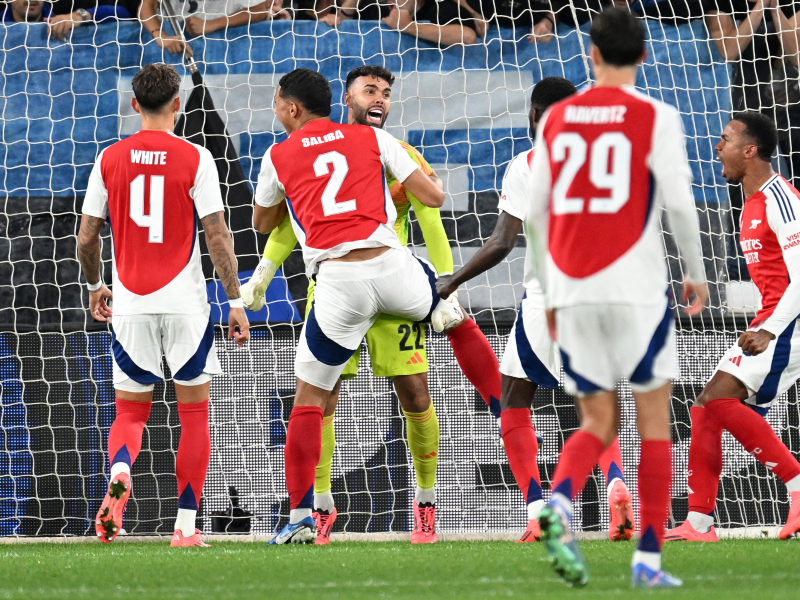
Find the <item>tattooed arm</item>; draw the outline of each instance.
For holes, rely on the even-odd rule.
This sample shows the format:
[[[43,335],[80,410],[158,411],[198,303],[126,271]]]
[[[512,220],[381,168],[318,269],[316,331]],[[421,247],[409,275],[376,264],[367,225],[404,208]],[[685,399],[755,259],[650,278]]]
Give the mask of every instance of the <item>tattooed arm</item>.
[[[94,285],[101,281],[101,272],[100,268],[101,252],[100,232],[106,220],[83,213],[78,236],[78,255],[82,270],[88,283]],[[110,290],[103,284],[99,289],[89,292],[89,304],[90,312],[97,321],[107,322],[112,315],[112,312],[108,305],[108,301],[113,300],[113,296]]]
[[[233,300],[241,298],[239,286],[237,261],[235,257],[232,238],[224,219],[224,215],[222,211],[209,214],[201,219],[206,238],[207,245],[210,257],[219,276],[228,299]],[[237,308],[231,307],[229,313],[229,325],[228,338],[234,338],[241,347],[249,338],[249,323],[243,308]],[[238,324],[240,333],[235,332],[235,328]]]

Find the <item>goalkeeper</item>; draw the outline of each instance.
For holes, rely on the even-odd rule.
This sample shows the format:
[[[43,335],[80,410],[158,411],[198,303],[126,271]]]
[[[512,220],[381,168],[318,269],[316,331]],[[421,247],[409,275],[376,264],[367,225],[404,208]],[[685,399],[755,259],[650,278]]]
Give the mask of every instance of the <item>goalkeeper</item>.
[[[408,444],[413,458],[417,484],[414,502],[414,528],[411,538],[412,543],[431,543],[437,540],[435,525],[435,487],[439,445],[439,425],[429,392],[427,379],[428,363],[425,347],[426,326],[401,317],[381,315],[366,336],[374,376],[391,378],[407,423]],[[498,361],[488,341],[473,320],[468,319],[447,333],[458,362],[467,377],[496,414],[499,410],[500,382]],[[383,128],[389,113],[394,75],[382,66],[366,65],[353,70],[346,76],[345,103],[349,109],[347,122]],[[412,206],[427,246],[429,258],[440,275],[452,273],[454,260],[438,209],[424,206],[395,179],[386,179],[397,213],[395,228],[401,242],[407,245],[409,233],[409,211]],[[317,527],[317,544],[327,544],[337,514],[331,490],[331,466],[335,443],[333,419],[339,388],[337,384],[336,393],[323,412],[322,451],[314,486],[314,517]],[[296,246],[297,240],[288,216],[270,235],[261,261],[252,278],[241,288],[245,306],[251,310],[260,310],[265,304],[264,294],[276,271]],[[403,143],[409,154],[425,173],[442,185],[430,166],[416,149]],[[356,376],[360,355],[359,348],[343,371],[342,380]],[[313,281],[309,287],[309,308],[313,297]]]

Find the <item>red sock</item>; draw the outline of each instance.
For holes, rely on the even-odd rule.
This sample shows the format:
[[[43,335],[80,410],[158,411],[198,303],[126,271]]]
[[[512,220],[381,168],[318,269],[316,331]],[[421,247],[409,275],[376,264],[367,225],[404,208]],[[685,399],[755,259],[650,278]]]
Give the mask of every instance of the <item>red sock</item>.
[[[612,443],[600,456],[598,462],[601,469],[606,479],[606,486],[608,486],[613,479],[621,479],[624,483],[624,476],[622,456],[618,437],[616,437]]]
[[[518,408],[516,409],[508,409],[502,412],[501,427],[501,434],[504,441],[506,455],[518,486],[527,504],[542,499],[542,491],[539,470],[537,461],[538,445],[529,409]]]
[[[704,407],[694,406],[690,409],[691,417],[691,435],[688,460],[689,511],[710,515],[714,512],[720,478],[723,466],[723,455],[722,442],[723,428],[708,412]]]
[[[665,529],[665,524],[668,514],[670,498],[670,489],[672,481],[672,443],[668,440],[642,440],[641,445],[641,454],[638,472],[638,486],[640,505],[641,536],[639,541],[638,550],[646,552],[660,552]]]
[[[785,483],[800,474],[800,465],[788,449],[781,441],[767,421],[750,408],[744,405],[739,399],[731,398],[713,400],[705,404],[705,409],[723,428],[728,430],[736,440],[740,442],[746,451],[754,455],[756,459],[769,469]]]
[[[176,472],[179,498],[178,503],[178,508],[183,509],[198,510],[204,484],[208,469],[210,458],[209,400],[195,403],[178,403],[178,413],[181,425],[181,432],[176,461]]]
[[[554,474],[552,487],[553,493],[559,493],[573,500],[579,495],[604,449],[604,443],[594,435],[580,429],[569,438],[563,448]]]
[[[499,362],[489,342],[473,319],[469,319],[446,334],[450,342],[457,361],[465,376],[476,389],[495,417],[500,417],[500,409],[499,400],[501,393]]]
[[[109,465],[113,465],[121,462],[127,464],[129,468],[133,465],[141,449],[143,431],[151,410],[151,402],[141,402],[116,399],[116,417],[109,431],[108,444]]]
[[[313,498],[313,487],[317,466],[320,461],[323,411],[321,407],[308,406],[295,406],[291,413],[287,430],[285,449],[285,475],[287,488],[290,498],[290,510],[307,508],[311,510]]]

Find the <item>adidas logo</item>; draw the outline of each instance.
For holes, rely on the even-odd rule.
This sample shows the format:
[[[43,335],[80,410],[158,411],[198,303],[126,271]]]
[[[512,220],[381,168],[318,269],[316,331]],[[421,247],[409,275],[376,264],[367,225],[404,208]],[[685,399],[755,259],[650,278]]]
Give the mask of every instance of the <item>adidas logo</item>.
[[[410,360],[408,360],[406,364],[419,364],[424,362],[422,358],[419,353],[420,352],[415,352],[413,356],[412,356]]]
[[[733,357],[729,358],[730,362],[731,362],[737,366],[737,367],[740,366],[742,356],[736,356],[738,357]]]
[[[764,463],[767,468],[771,471],[776,467],[778,463],[774,462],[768,462],[768,461]]]

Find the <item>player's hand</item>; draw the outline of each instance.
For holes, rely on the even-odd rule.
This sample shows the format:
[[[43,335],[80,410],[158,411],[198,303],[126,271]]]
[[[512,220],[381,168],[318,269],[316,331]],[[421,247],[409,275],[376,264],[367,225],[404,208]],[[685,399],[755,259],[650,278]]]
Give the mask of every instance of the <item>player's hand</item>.
[[[686,314],[693,316],[700,314],[704,308],[708,299],[709,295],[707,283],[697,284],[686,278],[683,283],[683,302],[688,305],[685,309]],[[690,304],[690,299],[692,299]]]
[[[551,41],[554,36],[554,26],[552,21],[547,18],[542,18],[533,26],[532,35],[528,36],[529,43],[537,42],[538,43],[546,43]]]
[[[556,324],[556,313],[555,309],[546,309],[546,317],[549,335],[553,341],[557,341]]]
[[[112,311],[108,305],[108,301],[113,300],[113,293],[103,284],[99,289],[89,292],[89,307],[91,315],[95,320],[103,322],[108,322],[113,315]]]
[[[748,331],[741,335],[738,341],[738,344],[744,352],[752,356],[756,356],[764,352],[767,348],[769,344],[776,337],[772,333],[762,329],[757,331]]]
[[[445,299],[449,298],[453,293],[457,292],[458,284],[454,282],[454,274],[443,275],[438,278],[436,284],[436,291],[440,298]]]
[[[158,46],[172,54],[184,54],[184,49],[187,56],[192,56],[193,52],[190,46],[184,42],[179,36],[173,36],[167,35],[160,31],[154,38]]]
[[[234,339],[238,346],[241,347],[250,339],[249,326],[249,321],[243,308],[230,308],[228,319],[228,339]],[[238,325],[239,331],[235,331]]]
[[[83,22],[79,15],[72,13],[69,14],[53,16],[48,21],[48,35],[60,41],[65,41],[67,37],[72,30]]]

